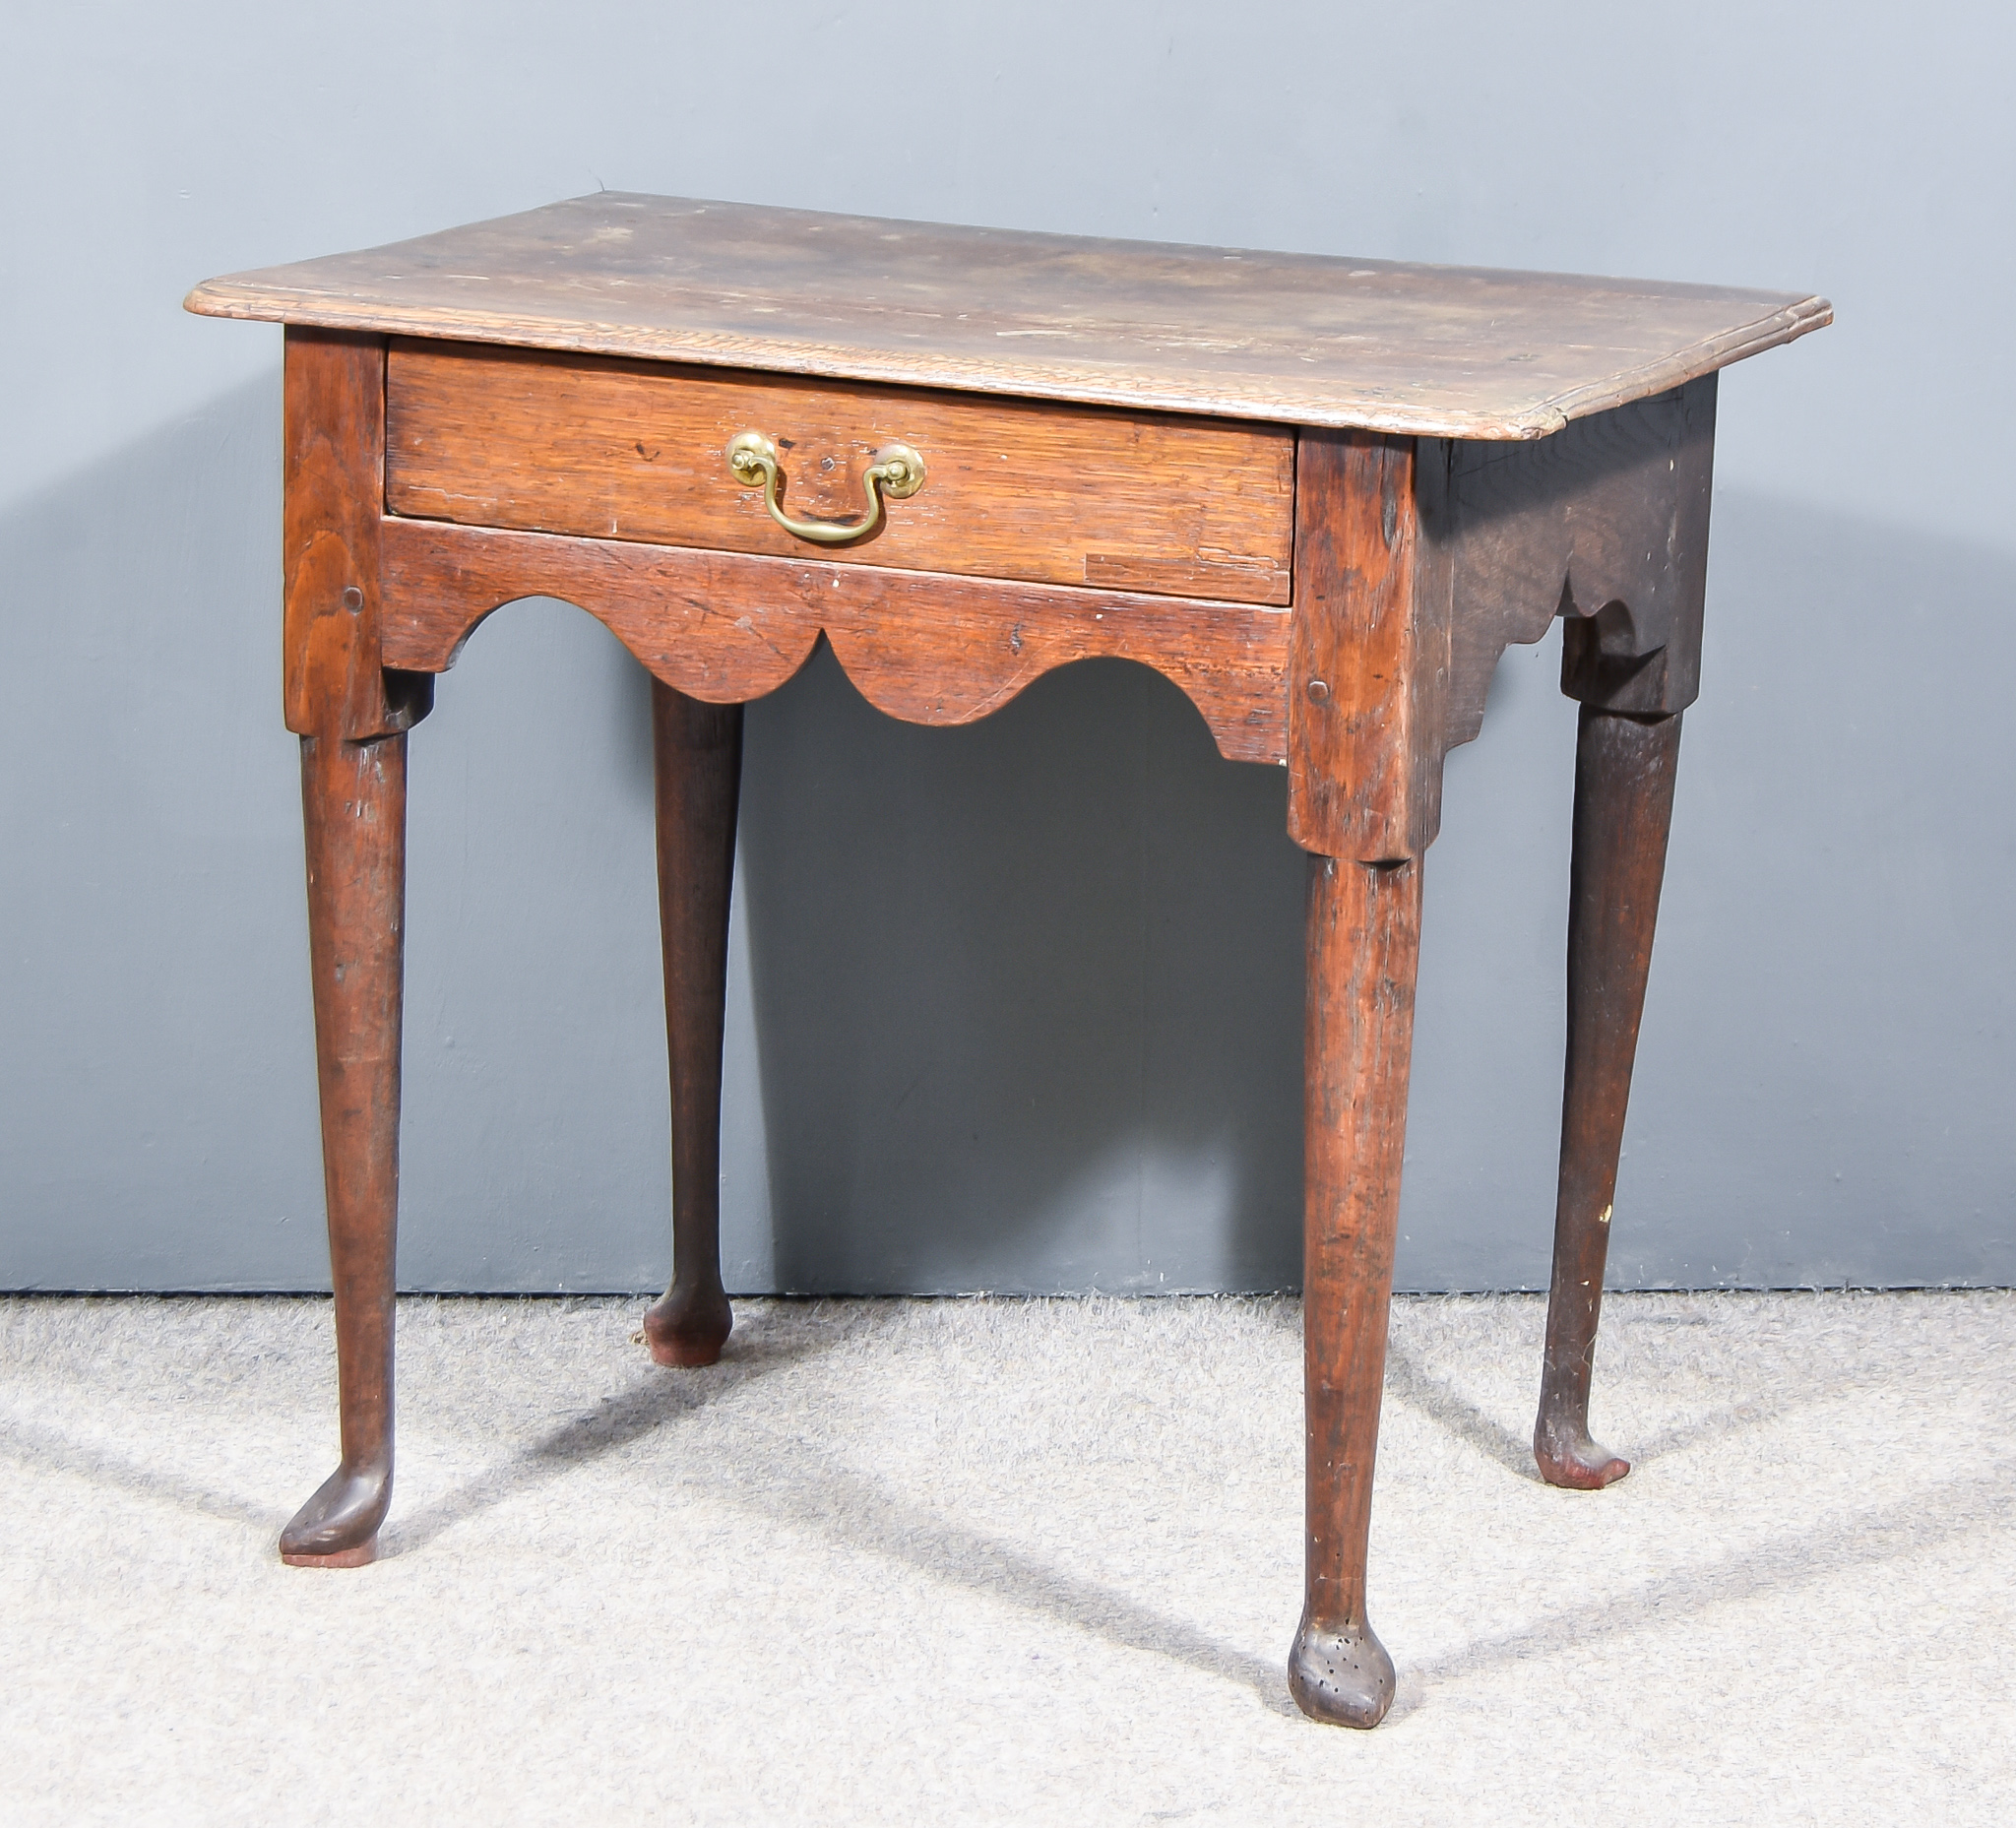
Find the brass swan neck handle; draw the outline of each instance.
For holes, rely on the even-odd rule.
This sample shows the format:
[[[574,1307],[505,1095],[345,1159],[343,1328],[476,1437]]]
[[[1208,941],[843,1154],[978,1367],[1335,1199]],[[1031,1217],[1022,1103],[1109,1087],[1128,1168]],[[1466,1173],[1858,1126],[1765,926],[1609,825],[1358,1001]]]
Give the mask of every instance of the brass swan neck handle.
[[[904,499],[915,494],[924,482],[924,464],[918,453],[905,444],[891,443],[878,450],[862,480],[869,508],[862,520],[850,524],[794,520],[785,512],[780,502],[781,479],[776,445],[768,436],[754,430],[738,433],[727,446],[727,463],[736,480],[745,486],[762,486],[766,508],[777,524],[797,538],[828,545],[850,543],[874,532],[884,518],[885,498]]]

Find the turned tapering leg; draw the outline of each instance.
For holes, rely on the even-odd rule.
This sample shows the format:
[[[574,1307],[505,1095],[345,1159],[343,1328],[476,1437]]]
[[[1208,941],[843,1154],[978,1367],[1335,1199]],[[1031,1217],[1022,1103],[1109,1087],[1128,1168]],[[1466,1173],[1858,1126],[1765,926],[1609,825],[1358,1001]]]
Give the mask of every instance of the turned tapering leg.
[[[1587,1426],[1590,1385],[1619,1156],[1668,844],[1681,718],[1613,714],[1585,706],[1580,709],[1568,940],[1567,1043],[1557,1212],[1542,1390],[1535,1435],[1535,1454],[1544,1479],[1556,1485],[1594,1490],[1624,1477],[1630,1465],[1592,1440]]]
[[[296,1565],[356,1566],[371,1560],[393,1483],[393,1343],[401,1076],[407,738],[402,734],[363,743],[312,735],[301,740],[311,960],[328,1221],[339,1362],[341,1464],[284,1530],[282,1558]]]
[[[721,1277],[719,1225],[721,1099],[728,927],[741,757],[743,707],[700,702],[653,680],[659,871],[671,1103],[673,1169],[673,1280],[667,1292],[647,1313],[644,1327],[652,1355],[661,1364],[698,1366],[716,1362],[731,1329],[731,1311]]]
[[[1309,875],[1305,1039],[1305,1262],[1306,1557],[1305,1607],[1290,1660],[1291,1692],[1305,1713],[1319,1720],[1369,1729],[1385,1715],[1394,1694],[1394,1666],[1366,1619],[1366,1559],[1405,1133],[1420,912],[1420,861],[1379,865],[1312,855]]]

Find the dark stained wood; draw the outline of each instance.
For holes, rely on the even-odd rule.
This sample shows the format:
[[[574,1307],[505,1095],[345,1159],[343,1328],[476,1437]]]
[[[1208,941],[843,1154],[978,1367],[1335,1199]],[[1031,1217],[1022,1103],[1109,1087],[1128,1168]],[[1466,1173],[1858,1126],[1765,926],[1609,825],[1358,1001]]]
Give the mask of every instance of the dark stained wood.
[[[198,313],[1162,410],[1462,439],[1542,437],[1577,417],[1669,389],[1832,321],[1826,300],[1798,294],[1022,233],[606,192],[386,247],[209,281],[186,300]]]
[[[1362,433],[1308,433],[1301,438],[1298,458],[1295,579],[1289,669],[1289,832],[1295,842],[1313,853],[1374,861],[1418,856],[1435,835],[1439,814],[1444,694],[1448,675],[1448,595],[1426,587],[1418,567],[1418,514],[1415,491],[1416,441]]]
[[[1290,1660],[1290,1689],[1307,1715],[1366,1729],[1383,1717],[1394,1694],[1394,1668],[1365,1615],[1365,1566],[1404,1140],[1420,908],[1420,857],[1438,822],[1448,665],[1448,577],[1421,548],[1416,441],[1357,432],[1304,434],[1298,451],[1295,578],[1289,672],[1290,834],[1310,852],[1306,952],[1304,1307],[1307,1545],[1305,1607]]]
[[[1610,710],[1656,713],[1681,709],[1697,696],[1717,379],[1711,375],[1672,392],[1579,420],[1546,439],[1524,443],[1383,439],[1374,434],[1304,432],[1298,442],[1295,609],[1290,667],[1291,833],[1310,851],[1366,857],[1420,855],[1438,832],[1445,752],[1478,736],[1492,674],[1507,644],[1539,641],[1556,615],[1565,618],[1563,691]]]
[[[1563,692],[1582,703],[1609,711],[1662,716],[1681,712],[1698,697],[1711,502],[1717,378],[1711,374],[1658,401],[1618,411],[1618,447],[1597,480],[1579,490],[1574,553],[1563,598]]]
[[[1579,714],[1568,943],[1567,1042],[1558,1200],[1542,1392],[1534,1449],[1543,1476],[1554,1485],[1597,1489],[1625,1476],[1629,1464],[1591,1440],[1587,1423],[1591,1377],[1620,1151],[1668,845],[1682,718],[1643,718],[1582,707]]]
[[[338,1346],[342,1454],[340,1466],[288,1524],[281,1539],[282,1558],[299,1565],[353,1566],[369,1560],[391,1494],[394,1261],[398,1190],[406,797],[406,730],[431,703],[431,678],[383,670],[380,647],[379,481],[383,455],[383,344],[375,338],[290,328],[286,339],[284,547],[285,590],[284,669],[285,721],[301,737],[310,939],[328,1220]]]
[[[393,1388],[395,1259],[399,1181],[407,737],[402,734],[360,743],[330,734],[303,736],[301,753],[311,961],[328,1225],[337,1336],[341,1464],[286,1526],[279,1543],[283,1559],[295,1565],[355,1566],[370,1561],[392,1492],[394,1448]]]
[[[387,369],[387,504],[395,513],[470,524],[1027,581],[1099,586],[1281,605],[1289,601],[1294,435],[1285,428],[1087,409],[505,349],[396,342]],[[758,490],[738,483],[725,463],[729,440],[748,429],[769,435],[781,448],[786,511],[795,518],[854,525],[866,508],[861,476],[886,443],[906,442],[923,457],[927,478],[917,494],[892,503],[875,533],[855,543],[814,549],[774,523]]]
[[[957,725],[986,716],[1047,670],[1087,657],[1119,656],[1153,664],[1191,697],[1228,759],[1280,762],[1286,753],[1283,673],[1289,642],[1289,613],[1260,606],[975,579],[388,519],[383,526],[384,653],[392,664],[434,672],[447,668],[476,622],[501,603],[532,595],[558,597],[598,615],[663,683],[708,702],[742,702],[774,690],[801,666],[823,630],[854,684],[881,710],[913,722]]]
[[[410,728],[431,706],[431,679],[386,674],[380,649],[379,499],[384,459],[384,343],[375,337],[289,328],[285,354],[284,561],[285,583],[284,702],[286,726],[298,734],[324,734],[360,739]]]
[[[1405,1132],[1421,900],[1419,861],[1383,865],[1312,855],[1309,868],[1305,1050],[1305,1249],[1303,1309],[1306,1431],[1306,1579],[1304,1610],[1290,1658],[1290,1690],[1312,1718],[1358,1728],[1374,1727],[1392,1704],[1395,1668],[1366,1617],[1366,1559]]]
[[[733,1322],[721,1275],[719,1233],[720,1123],[728,930],[743,725],[742,706],[705,704],[653,680],[657,840],[672,1125],[674,1275],[667,1292],[646,1313],[645,1333],[653,1358],[667,1365],[702,1366],[718,1360]]]
[[[1507,643],[1538,641],[1557,614],[1565,618],[1564,691],[1587,702],[1648,714],[1681,710],[1697,696],[1717,384],[1712,374],[1673,392],[1576,421],[1557,435],[1531,444],[1444,443],[1423,454],[1424,471],[1438,459],[1442,474],[1424,477],[1424,537],[1447,566],[1453,602],[1447,742],[1451,747],[1478,735],[1492,672]]]
[[[1445,750],[1476,735],[1501,651],[1567,615],[1563,689],[1580,701],[1560,1204],[1536,1455],[1554,1483],[1603,1485],[1627,1468],[1587,1436],[1589,1382],[1616,1169],[1664,861],[1681,709],[1697,691],[1717,368],[1830,321],[1825,300],[1796,295],[1074,239],[605,194],[438,236],[199,286],[189,309],[287,322],[285,710],[301,742],[318,1053],[339,1352],[342,1464],[282,1536],[286,1559],[329,1566],[368,1560],[391,1494],[406,736],[464,639],[492,608],[532,594],[566,598],[602,619],[652,671],[674,1159],[674,1280],[645,1328],[662,1362],[712,1362],[732,1325],[719,1259],[719,1129],[725,959],[743,703],[789,678],[823,636],[870,702],[911,721],[958,725],[988,714],[1047,668],[1102,654],[1154,664],[1191,697],[1228,758],[1288,764],[1290,832],[1309,852],[1305,1107],[1307,1583],[1289,1683],[1314,1718],[1368,1728],[1391,1704],[1394,1670],[1366,1616],[1366,1552],[1406,1117],[1423,852],[1437,831]],[[886,439],[923,450],[927,484],[858,548],[803,552],[725,473],[725,440],[744,428],[776,437],[797,512],[851,521],[864,458]]]

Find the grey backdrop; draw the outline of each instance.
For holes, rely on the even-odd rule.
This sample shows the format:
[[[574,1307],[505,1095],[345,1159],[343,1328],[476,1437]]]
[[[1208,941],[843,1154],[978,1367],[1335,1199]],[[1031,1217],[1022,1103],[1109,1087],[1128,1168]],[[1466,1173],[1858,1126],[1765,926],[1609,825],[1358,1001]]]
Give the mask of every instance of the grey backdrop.
[[[1618,1206],[1613,1274],[1630,1285],[2006,1282],[2016,1276],[2016,1001],[2011,474],[2010,30],[2003,7],[1650,5],[937,4],[245,4],[11,13],[0,110],[6,438],[0,441],[0,1285],[39,1288],[303,1288],[325,1284],[293,745],[278,715],[279,332],[182,316],[182,290],[209,274],[390,240],[604,186],[1040,228],[1825,290],[1840,325],[1725,376],[1704,697],[1688,720],[1670,869]],[[1283,837],[1279,773],[1223,763],[1174,688],[1121,662],[1054,674],[984,725],[950,733],[894,725],[823,663],[751,712],[727,1075],[725,1204],[730,1287],[861,1290],[1279,1288],[1297,1280],[1300,859]],[[483,628],[413,742],[404,1281],[420,1288],[643,1289],[664,1278],[668,1188],[644,677],[597,624],[562,604],[524,603]],[[1572,728],[1551,640],[1504,661],[1483,740],[1450,759],[1445,831],[1431,857],[1399,1281],[1419,1288],[1543,1285],[1552,1206]]]

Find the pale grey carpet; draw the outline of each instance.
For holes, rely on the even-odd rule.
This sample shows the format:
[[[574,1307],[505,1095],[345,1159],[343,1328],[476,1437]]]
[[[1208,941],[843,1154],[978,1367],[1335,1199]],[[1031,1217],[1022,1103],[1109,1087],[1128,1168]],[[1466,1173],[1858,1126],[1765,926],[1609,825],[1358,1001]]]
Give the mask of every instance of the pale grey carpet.
[[[2015,1820],[2016,1296],[1810,1294],[1613,1297],[1600,1360],[1599,1430],[1637,1470],[1608,1493],[1567,1494],[1539,1484],[1526,1448],[1543,1315],[1536,1299],[1411,1299],[1396,1306],[1373,1545],[1374,1620],[1402,1670],[1394,1716],[1368,1736],[1303,1723],[1282,1683],[1301,1579],[1298,1307],[1281,1300],[744,1303],[726,1362],[708,1373],[654,1370],[632,1343],[641,1301],[413,1300],[401,1306],[400,1488],[378,1566],[346,1574],[284,1569],[272,1551],[278,1526],[334,1464],[328,1306],[296,1299],[24,1298],[0,1301],[0,1423],[8,1521],[0,1597],[0,1803],[9,1822],[399,1823],[1532,1822],[1979,1822]]]

